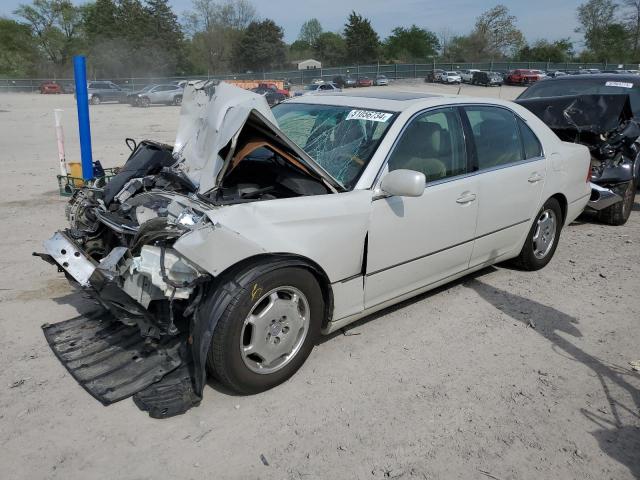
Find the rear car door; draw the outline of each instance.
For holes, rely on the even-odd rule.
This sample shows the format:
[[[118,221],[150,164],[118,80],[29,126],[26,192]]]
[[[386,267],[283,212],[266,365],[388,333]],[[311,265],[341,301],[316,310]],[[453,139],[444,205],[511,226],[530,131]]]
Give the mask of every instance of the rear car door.
[[[546,163],[540,142],[532,131],[521,118],[507,107],[476,105],[463,107],[468,121],[466,124],[474,144],[474,168],[477,172],[479,204],[476,237],[470,267],[484,263],[488,263],[516,248],[529,230],[531,222],[539,207],[546,174]]]
[[[464,131],[458,107],[447,107],[419,113],[408,123],[391,152],[385,170],[406,169],[425,173],[426,185],[423,195],[419,197],[382,197],[373,200],[368,242],[365,288],[365,308],[369,308],[439,281],[467,269],[472,251],[478,209],[476,176],[470,175]]]

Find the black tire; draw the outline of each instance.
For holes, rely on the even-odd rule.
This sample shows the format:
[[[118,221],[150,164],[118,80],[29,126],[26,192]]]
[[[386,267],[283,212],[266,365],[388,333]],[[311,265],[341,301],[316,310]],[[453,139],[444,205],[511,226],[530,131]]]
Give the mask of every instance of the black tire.
[[[561,208],[559,202],[554,198],[550,198],[545,203],[536,216],[520,253],[513,261],[516,266],[524,270],[533,271],[538,270],[546,266],[551,260],[557,247],[564,220]],[[555,230],[553,237],[553,242],[545,255],[541,258],[535,255],[534,237],[538,228],[538,221],[547,211],[552,211],[556,217]]]
[[[93,105],[98,105],[101,103],[101,99],[100,96],[96,95],[92,95],[90,103]]]
[[[173,105],[177,106],[181,106],[182,102],[182,95],[176,95],[173,100]]]
[[[237,291],[216,324],[207,358],[207,371],[229,389],[242,394],[255,394],[272,388],[286,381],[301,367],[313,348],[319,336],[325,313],[324,301],[321,289],[312,273],[304,268],[294,267],[286,267],[272,270],[262,274]],[[302,344],[292,358],[278,370],[267,374],[256,373],[246,365],[240,352],[244,322],[250,312],[254,310],[260,297],[256,297],[256,287],[262,294],[283,286],[294,287],[304,294],[309,305],[308,326],[307,332]],[[241,282],[242,274],[235,281]]]
[[[635,199],[636,187],[635,181],[633,179],[627,186],[623,194],[623,200],[605,209],[601,210],[598,214],[598,219],[602,222],[614,226],[620,226],[625,224],[629,219]]]

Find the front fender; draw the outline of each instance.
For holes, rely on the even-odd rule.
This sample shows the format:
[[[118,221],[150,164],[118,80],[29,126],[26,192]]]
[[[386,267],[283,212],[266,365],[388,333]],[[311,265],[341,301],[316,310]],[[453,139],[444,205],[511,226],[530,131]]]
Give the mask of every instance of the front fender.
[[[207,224],[206,226],[184,235],[175,242],[173,248],[190,261],[194,263],[212,275],[217,276],[229,267],[247,258],[266,253],[268,251],[255,242],[220,224]]]
[[[230,267],[247,258],[263,254],[290,254],[311,260],[323,270],[331,283],[348,278],[361,272],[364,242],[369,226],[372,194],[368,189],[349,192],[238,204],[216,208],[206,212],[211,222],[203,227],[181,237],[174,245],[176,251],[215,277]]]

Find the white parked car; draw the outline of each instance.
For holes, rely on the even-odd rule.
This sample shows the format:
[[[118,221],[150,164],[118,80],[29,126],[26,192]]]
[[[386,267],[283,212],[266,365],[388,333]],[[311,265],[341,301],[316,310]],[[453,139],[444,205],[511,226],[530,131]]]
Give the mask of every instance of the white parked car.
[[[480,72],[480,70],[476,69],[468,69],[466,70],[462,70],[460,71],[460,75],[462,82],[469,83],[472,81],[474,72]]]
[[[174,148],[150,142],[139,144],[125,168],[103,188],[86,189],[72,200],[72,231],[61,231],[45,244],[45,259],[57,265],[106,307],[114,317],[138,330],[156,348],[189,340],[183,364],[192,362],[193,398],[201,398],[206,371],[227,387],[243,394],[259,392],[283,383],[304,363],[322,333],[328,334],[370,314],[495,263],[511,259],[527,270],[541,269],[553,258],[563,228],[581,213],[590,197],[588,148],[561,141],[541,120],[520,105],[495,99],[436,96],[412,92],[379,91],[293,97],[270,110],[263,97],[226,84],[202,83],[185,88],[180,124]],[[144,388],[147,373],[139,373],[135,386]],[[119,396],[119,387],[110,383],[110,395]],[[156,174],[159,165],[173,164]]]
[[[443,72],[440,76],[440,81],[444,83],[453,84],[458,84],[462,82],[462,79],[459,73],[455,71],[445,71],[447,72]]]
[[[313,83],[305,86],[302,95],[305,95],[317,93],[334,93],[342,91],[339,87],[332,82],[324,82],[322,83]]]

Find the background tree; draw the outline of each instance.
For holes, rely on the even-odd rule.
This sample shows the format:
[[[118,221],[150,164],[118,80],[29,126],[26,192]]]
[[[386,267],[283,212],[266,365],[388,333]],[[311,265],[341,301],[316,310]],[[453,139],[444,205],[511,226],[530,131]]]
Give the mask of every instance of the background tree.
[[[318,38],[314,46],[314,56],[326,66],[337,66],[342,65],[347,62],[347,45],[345,40],[340,34],[331,32],[323,32]]]
[[[238,40],[233,49],[235,62],[236,67],[242,70],[251,70],[258,71],[267,70],[283,64],[285,59],[286,47],[283,41],[283,30],[273,20],[267,19],[259,22],[255,21],[249,24]]]
[[[618,4],[611,0],[590,0],[579,6],[577,10],[577,15],[580,26],[575,30],[583,34],[586,46],[588,50],[586,57],[594,59],[605,59],[610,55],[606,48],[611,46],[612,39],[608,37],[612,34],[616,34],[616,41],[625,41],[619,37],[620,29],[611,27],[618,24],[616,16]],[[620,46],[616,46],[615,50],[620,50]]]
[[[189,57],[196,73],[202,73],[229,72],[233,66],[233,47],[239,40],[243,32],[250,23],[257,20],[257,13],[252,4],[245,0],[229,1],[223,4],[217,3],[213,0],[193,0],[193,10],[185,15],[185,27],[190,36],[189,49]]]
[[[484,53],[491,58],[507,56],[521,47],[524,42],[524,37],[521,31],[516,28],[516,17],[510,14],[509,9],[503,5],[498,5],[485,12],[477,18],[474,30],[471,34],[480,40],[485,51]]]
[[[36,44],[28,26],[6,18],[0,18],[0,75],[17,77],[37,74],[36,69],[39,62],[39,56]]]
[[[573,44],[568,38],[551,42],[544,40],[538,40],[531,45],[526,45],[518,51],[517,59],[524,61],[540,61],[558,63],[568,62],[572,60],[574,55]]]
[[[386,57],[391,60],[397,60],[406,62],[413,61],[420,61],[424,62],[427,58],[435,55],[440,47],[439,41],[436,35],[432,32],[413,25],[409,28],[397,27],[392,30],[392,34],[385,40],[384,46]]]
[[[630,42],[631,51],[629,53],[630,58],[634,61],[640,61],[640,0],[623,0],[624,14],[624,21],[627,29]]]
[[[378,58],[380,43],[378,35],[372,27],[370,21],[353,11],[352,11],[345,26],[344,35],[346,42],[347,61],[354,63],[368,63],[376,61]]]
[[[314,46],[320,36],[323,32],[322,27],[318,19],[313,18],[303,23],[302,27],[298,36],[298,41],[304,42],[310,46]]]
[[[75,6],[68,0],[34,0],[31,5],[22,4],[14,13],[23,19],[29,27],[36,42],[42,53],[53,64],[55,72],[61,72],[72,56],[81,46],[81,36],[82,12],[81,8]]]

